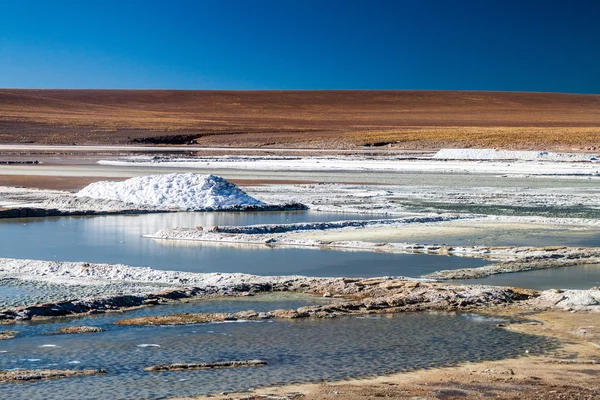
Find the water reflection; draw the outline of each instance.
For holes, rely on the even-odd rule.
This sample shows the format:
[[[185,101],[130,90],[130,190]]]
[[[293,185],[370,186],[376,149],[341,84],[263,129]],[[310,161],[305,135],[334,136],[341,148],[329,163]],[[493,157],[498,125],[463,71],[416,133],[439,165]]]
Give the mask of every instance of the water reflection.
[[[171,242],[145,239],[141,235],[152,233],[164,228],[221,225],[240,225],[270,223],[286,223],[316,221],[331,221],[347,219],[373,219],[373,216],[350,214],[322,213],[310,212],[236,213],[182,213],[29,219],[0,221],[1,257],[64,261],[84,261],[104,263],[119,263],[137,266],[149,266],[160,269],[199,272],[241,272],[265,275],[363,276],[401,275],[417,277],[437,270],[481,266],[486,263],[482,260],[453,257],[418,255],[384,254],[369,252],[316,251],[310,249],[254,247],[228,247],[197,243],[184,246],[174,246]]]

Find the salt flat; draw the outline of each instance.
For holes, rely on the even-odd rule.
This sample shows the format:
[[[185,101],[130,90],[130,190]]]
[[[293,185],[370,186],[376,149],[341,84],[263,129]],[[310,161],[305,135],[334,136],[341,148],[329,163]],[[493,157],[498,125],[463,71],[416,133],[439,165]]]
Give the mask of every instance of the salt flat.
[[[499,161],[447,160],[435,158],[410,159],[389,157],[372,158],[339,156],[335,157],[284,157],[272,158],[262,157],[226,158],[222,157],[186,158],[167,158],[155,159],[140,157],[127,160],[102,160],[97,163],[104,165],[141,167],[194,168],[207,170],[214,169],[235,169],[265,171],[319,171],[378,172],[419,173],[427,172],[434,173],[455,173],[505,174],[537,176],[567,176],[600,177],[600,164],[596,164],[589,155],[581,156],[585,161],[567,163],[558,161],[536,160],[529,162],[531,160]]]
[[[189,202],[171,202],[181,195],[181,190],[170,191],[169,174],[222,173],[226,177],[267,178],[271,181],[243,185],[234,197],[242,205],[252,201],[273,204],[297,201],[316,213],[329,211],[328,221],[313,220],[291,223],[284,221],[250,226],[216,223],[190,225],[181,219],[159,232],[140,226],[140,240],[177,249],[213,249],[225,252],[237,245],[252,251],[277,252],[279,246],[306,246],[314,254],[337,254],[329,248],[372,254],[399,255],[403,252],[440,254],[416,257],[439,257],[443,264],[428,276],[445,281],[433,282],[426,278],[315,278],[300,276],[257,276],[252,274],[183,272],[175,265],[165,270],[113,263],[63,262],[17,259],[0,259],[0,278],[15,292],[39,288],[43,297],[31,297],[55,302],[42,307],[17,308],[3,313],[7,319],[29,319],[38,312],[62,315],[124,310],[129,306],[169,303],[174,299],[194,299],[206,296],[239,296],[274,290],[288,290],[355,299],[340,305],[306,307],[301,309],[255,313],[265,318],[335,316],[425,310],[474,310],[497,313],[515,307],[515,315],[542,309],[574,311],[596,318],[600,300],[598,289],[586,285],[574,291],[558,282],[555,289],[542,291],[468,284],[469,278],[456,283],[451,280],[501,274],[518,277],[520,271],[530,269],[545,270],[599,262],[596,240],[600,234],[600,219],[597,163],[589,155],[554,159],[450,160],[421,154],[409,157],[358,154],[329,156],[276,155],[264,156],[140,157],[106,156],[107,162],[55,165],[10,166],[2,172],[38,176],[84,176],[111,177],[113,181],[92,183],[94,198],[85,197],[86,189],[79,192],[0,187],[0,203],[5,207],[57,208],[67,211],[140,212],[189,209]],[[484,265],[449,270],[448,254],[453,260],[470,259],[484,260]],[[356,213],[365,219],[334,221],[330,213]],[[151,190],[150,202],[134,204],[138,192]],[[130,185],[116,180],[149,175],[156,178],[136,178],[142,185]],[[133,190],[130,197],[115,199],[110,198],[122,189]],[[274,184],[274,180],[283,178],[309,182]],[[24,219],[29,229],[35,229],[34,220],[44,224],[43,219]],[[236,311],[232,316],[258,317],[248,311]],[[86,299],[62,298],[66,292]],[[218,189],[210,194],[215,201],[222,193]],[[212,244],[203,248],[196,243],[208,240]],[[37,339],[24,336],[23,343]],[[185,310],[197,312],[192,305]],[[220,268],[216,262],[211,271]],[[373,261],[364,262],[374,268]],[[144,343],[153,343],[150,336]]]

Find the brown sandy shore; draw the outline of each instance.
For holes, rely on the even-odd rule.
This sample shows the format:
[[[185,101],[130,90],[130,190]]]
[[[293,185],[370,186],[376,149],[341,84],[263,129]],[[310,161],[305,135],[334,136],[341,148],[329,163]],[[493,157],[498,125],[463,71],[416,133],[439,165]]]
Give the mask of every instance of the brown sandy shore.
[[[379,147],[386,146],[410,149],[432,149],[444,147],[495,147],[519,149],[595,150],[600,132],[600,95],[455,91],[244,91],[32,90],[0,89],[0,143],[73,144],[81,145],[100,144],[173,145],[243,147],[303,147],[339,149],[367,146]]]
[[[95,176],[91,177],[57,176],[42,176],[2,175],[0,172],[0,186],[53,190],[61,190],[74,192],[82,189],[92,183],[99,181],[122,181],[128,178],[102,177]],[[240,186],[254,186],[274,184],[310,184],[319,183],[309,180],[280,180],[258,179],[229,179],[230,182]]]
[[[75,377],[99,375],[108,373],[107,371],[102,369],[90,370],[60,370],[46,369],[42,370],[38,369],[29,370],[21,369],[15,369],[13,370],[0,370],[0,383],[33,381],[68,378]]]
[[[3,175],[0,175],[0,186],[17,187],[52,190],[78,191],[90,184],[99,180],[108,181],[119,181],[127,178],[92,177],[64,177],[42,176]]]
[[[600,316],[588,313],[574,313],[565,311],[525,312],[520,308],[492,308],[486,312],[497,315],[516,316],[522,315],[533,322],[522,324],[508,324],[505,329],[528,334],[544,335],[560,342],[559,348],[542,356],[529,356],[525,354],[520,358],[497,361],[471,362],[452,367],[447,367],[348,381],[293,385],[280,387],[260,388],[247,393],[225,394],[198,397],[194,399],[300,399],[313,400],[322,399],[355,400],[383,398],[421,400],[481,399],[542,400],[596,400],[600,398]]]

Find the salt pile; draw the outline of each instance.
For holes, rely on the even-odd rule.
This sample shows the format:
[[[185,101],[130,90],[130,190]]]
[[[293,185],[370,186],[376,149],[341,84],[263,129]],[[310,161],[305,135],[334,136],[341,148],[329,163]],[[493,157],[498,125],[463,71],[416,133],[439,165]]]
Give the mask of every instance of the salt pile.
[[[176,208],[190,210],[212,210],[235,209],[256,206],[264,206],[264,203],[248,195],[237,186],[218,176],[189,173],[185,174],[171,174],[136,177],[120,182],[113,182],[103,181],[92,183],[77,193],[76,196],[104,200],[113,200],[133,204],[154,206],[161,209]]]
[[[440,149],[434,156],[434,158],[441,159],[474,160],[524,160],[533,161],[538,160],[574,162],[575,161],[598,161],[598,158],[589,154],[581,153],[557,153],[542,151],[518,151],[487,149]]]

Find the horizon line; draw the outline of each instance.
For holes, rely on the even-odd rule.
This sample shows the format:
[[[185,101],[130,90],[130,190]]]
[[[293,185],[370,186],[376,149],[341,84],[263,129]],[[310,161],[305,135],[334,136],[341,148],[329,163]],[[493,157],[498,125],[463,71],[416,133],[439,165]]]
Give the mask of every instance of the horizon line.
[[[507,93],[530,94],[549,94],[572,95],[598,96],[600,93],[563,92],[557,91],[531,91],[509,90],[487,89],[183,89],[161,88],[62,88],[58,87],[50,88],[33,88],[11,87],[0,87],[0,91],[5,90],[40,91],[44,90],[53,91],[63,90],[64,91],[157,91],[186,92],[467,92],[490,93]]]

